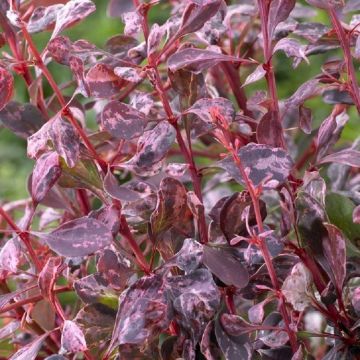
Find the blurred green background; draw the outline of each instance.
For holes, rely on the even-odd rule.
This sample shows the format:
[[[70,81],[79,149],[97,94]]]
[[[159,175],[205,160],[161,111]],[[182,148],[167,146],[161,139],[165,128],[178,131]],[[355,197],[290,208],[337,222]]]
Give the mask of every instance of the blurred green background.
[[[34,162],[26,158],[26,141],[18,138],[6,129],[0,129],[0,200],[15,200],[28,196],[26,188],[26,179],[32,168]],[[100,47],[104,45],[108,38],[122,32],[123,26],[119,19],[108,18],[106,14],[107,0],[95,0],[97,11],[75,26],[63,33],[73,40],[80,39],[86,39]],[[291,68],[292,61],[281,54],[276,54],[275,65],[279,98],[283,99],[291,95],[299,85],[320,72],[320,68],[325,59],[338,53],[333,53],[310,58],[310,65],[303,63],[296,69]],[[325,104],[319,99],[313,99],[307,103],[313,110],[314,120],[313,128],[317,127],[331,111],[331,106]],[[360,135],[360,129],[356,112],[352,108],[350,112],[351,118],[345,129],[342,140],[352,140]],[[150,21],[161,24],[166,20],[169,13],[169,8],[165,0],[163,3],[153,9],[150,14]],[[61,83],[71,79],[71,75],[66,67],[56,64],[51,64],[50,68],[57,82]],[[27,94],[21,77],[17,76],[16,80],[15,98],[20,101],[27,101]],[[33,35],[38,48],[41,51],[45,46],[50,36],[50,32]],[[266,89],[266,83],[262,81],[249,86],[245,89],[249,94],[258,89]],[[320,12],[314,21],[329,23],[326,15]],[[297,141],[301,142],[305,139],[300,136]]]

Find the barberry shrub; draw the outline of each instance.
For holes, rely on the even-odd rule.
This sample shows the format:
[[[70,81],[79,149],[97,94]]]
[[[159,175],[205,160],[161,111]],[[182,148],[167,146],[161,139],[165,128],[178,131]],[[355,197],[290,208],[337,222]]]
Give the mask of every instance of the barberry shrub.
[[[360,57],[360,1],[296,0],[225,1],[221,0],[109,0],[108,14],[124,23],[124,32],[105,41],[101,49],[84,39],[72,40],[62,33],[97,10],[91,0],[41,1],[0,0],[1,43],[4,47],[0,61],[0,124],[27,141],[27,156],[35,161],[27,182],[29,198],[10,202],[2,201],[0,209],[0,339],[3,358],[19,359],[229,359],[356,359],[360,357],[360,210],[359,179],[360,155],[358,139],[360,100],[356,62]],[[302,82],[290,97],[280,98],[279,61],[291,74],[301,71]],[[26,83],[29,102],[21,103],[15,99],[14,81]],[[148,14],[162,11],[170,15],[163,24],[150,23]],[[61,83],[54,80],[54,70],[71,71],[73,80]],[[36,32],[48,32],[48,44],[41,49],[32,37]]]

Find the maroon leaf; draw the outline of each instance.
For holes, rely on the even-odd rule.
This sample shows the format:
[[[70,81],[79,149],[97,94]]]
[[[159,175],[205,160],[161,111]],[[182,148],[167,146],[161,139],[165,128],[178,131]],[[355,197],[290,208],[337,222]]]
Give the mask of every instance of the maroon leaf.
[[[56,182],[59,178],[61,174],[61,169],[58,154],[54,152],[50,152],[42,155],[36,162],[33,172],[32,177],[31,194],[34,202],[39,203],[43,200],[48,192]]]
[[[41,112],[33,105],[29,103],[24,104],[14,101],[10,101],[0,112],[0,124],[1,124],[19,136],[26,139],[27,138],[36,132],[41,128],[45,121],[45,120]]]
[[[71,42],[69,38],[64,36],[58,36],[49,41],[47,45],[47,49],[54,60],[60,63],[61,64],[67,65],[69,64],[69,60],[71,53],[71,46],[72,46]]]
[[[34,341],[27,345],[21,348],[14,354],[8,359],[10,360],[35,360],[42,346],[42,344],[44,340],[48,335],[47,333],[41,336],[40,336],[34,340]]]
[[[28,157],[35,159],[39,157],[41,154],[50,149],[48,145],[49,135],[49,130],[51,126],[51,122],[46,122],[38,131],[29,137],[28,136],[27,143],[27,153]]]
[[[104,108],[101,116],[102,126],[110,133],[117,138],[126,140],[130,140],[143,134],[144,128],[146,123],[146,119],[143,113],[128,105],[124,103],[115,100],[108,103]]]
[[[38,285],[41,293],[44,298],[49,300],[53,302],[54,300],[54,296],[53,289],[55,285],[56,279],[59,275],[59,269],[62,264],[62,259],[58,257],[50,257],[39,274],[38,281]]]
[[[75,56],[71,56],[69,59],[69,63],[71,71],[72,71],[75,76],[78,86],[77,91],[87,98],[90,94],[90,90],[87,83],[86,82],[84,76],[84,64],[83,60],[79,57]]]
[[[81,352],[87,350],[87,347],[84,335],[81,330],[75,322],[69,320],[65,320],[64,325],[62,330],[61,341],[61,350],[65,352],[75,353],[76,352]]]
[[[208,246],[204,246],[203,262],[212,273],[218,277],[221,281],[227,285],[231,286],[235,286],[240,289],[245,287],[248,283],[249,279],[249,275],[246,269],[242,264],[240,260],[235,257],[229,250],[223,249],[219,247],[217,248]]]
[[[194,48],[187,48],[177,52],[169,57],[168,64],[169,69],[173,72],[178,71],[176,70],[184,69],[198,73],[217,64],[221,62],[251,63],[253,62],[251,61],[239,58],[232,56],[226,55],[213,51]]]
[[[334,153],[330,154],[322,158],[319,162],[319,164],[328,163],[338,163],[348,165],[356,168],[360,167],[360,151],[359,151],[352,149],[345,149]]]
[[[121,78],[122,79],[127,81],[136,83],[142,81],[143,77],[140,74],[139,70],[135,69],[137,68],[129,67],[116,67],[114,70],[115,75]]]
[[[95,6],[91,0],[70,0],[61,8],[57,11],[56,23],[51,39],[55,37],[62,31],[66,28],[88,16],[90,14],[96,10]]]
[[[10,72],[9,72],[4,68],[0,66],[0,110],[2,110],[7,104],[10,100],[12,96],[13,92],[14,81],[12,76]]]
[[[275,111],[269,111],[262,117],[258,125],[256,130],[256,134],[257,140],[259,144],[266,144],[275,147],[283,147],[283,139],[282,135],[283,131],[281,124],[278,119]]]
[[[346,242],[344,237],[340,230],[334,225],[328,223],[324,223],[329,235],[327,239],[325,239],[329,241],[323,241],[324,254],[328,261],[334,278],[334,284],[337,288],[340,294],[342,293],[342,289],[346,274]]]
[[[80,152],[80,142],[79,137],[76,131],[73,126],[67,121],[62,118],[59,113],[51,122],[51,126],[49,129],[49,136],[53,144],[58,155],[62,157],[70,168],[74,167],[77,162],[79,158]]]
[[[119,185],[119,184],[116,178],[112,173],[109,169],[104,179],[104,190],[112,197],[118,200],[123,201],[134,201],[139,199],[140,197],[138,193],[124,186]]]
[[[88,85],[91,95],[97,98],[107,98],[112,96],[118,94],[122,85],[121,81],[108,66],[104,64],[98,63],[91,67],[87,73],[85,79]]]
[[[267,145],[250,143],[239,150],[239,155],[245,170],[249,172],[248,176],[256,187],[259,185],[266,179],[270,179],[264,185],[265,188],[275,188],[286,180],[289,175],[292,168],[292,160],[285,150],[278,148],[274,148]],[[218,162],[218,165],[225,170],[239,183],[244,184],[239,168],[235,164],[232,158],[230,156]]]
[[[43,233],[36,233],[40,238],[44,239],[52,250],[63,256],[70,257],[85,256],[93,253],[111,244],[112,238],[112,233],[103,223],[97,220],[85,217],[82,217],[65,223],[50,233],[47,234]]]
[[[142,29],[142,15],[140,15],[138,11],[131,11],[125,13],[121,16],[123,21],[125,24],[124,30],[124,34],[128,36],[136,36]]]

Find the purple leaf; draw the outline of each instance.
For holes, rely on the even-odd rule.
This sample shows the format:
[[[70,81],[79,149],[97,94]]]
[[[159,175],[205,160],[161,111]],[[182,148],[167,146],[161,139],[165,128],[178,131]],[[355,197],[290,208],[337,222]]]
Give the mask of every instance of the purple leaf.
[[[306,134],[311,134],[312,130],[312,113],[311,109],[306,107],[302,105],[300,105],[299,108],[299,126],[302,131]]]
[[[121,201],[134,201],[139,199],[140,197],[138,193],[124,186],[119,185],[119,184],[116,178],[109,169],[104,179],[104,189],[111,197]]]
[[[54,30],[52,34],[51,39],[55,37],[62,31],[66,28],[88,16],[90,14],[95,11],[96,8],[93,2],[89,0],[70,0],[61,8],[57,12],[56,22]]]
[[[281,22],[285,21],[289,16],[295,5],[296,1],[297,0],[274,0],[270,2],[270,4],[268,12],[268,20],[267,25],[269,37],[270,41],[272,39],[272,35],[277,25]]]
[[[27,138],[39,130],[43,124],[44,124],[45,120],[41,112],[33,105],[29,103],[24,104],[14,101],[10,101],[0,112],[0,124],[1,124],[19,136],[26,139]]]
[[[3,326],[2,327],[0,330],[0,339],[1,341],[5,339],[18,330],[21,325],[20,321],[16,320],[14,320]]]
[[[302,37],[308,40],[313,43],[314,43],[318,40],[324,35],[331,30],[330,29],[330,28],[324,24],[312,22],[307,22],[305,23],[301,23],[297,24],[296,28],[293,33],[294,34]]]
[[[108,4],[107,12],[108,16],[113,17],[120,17],[125,13],[136,10],[135,9],[134,4],[132,0],[110,0]]]
[[[16,273],[21,260],[22,253],[20,245],[17,239],[9,239],[3,246],[0,251],[0,270],[3,271],[8,271],[12,273]]]
[[[284,52],[285,53],[287,57],[291,57],[305,60],[308,64],[309,62],[305,54],[305,46],[303,45],[295,39],[285,38],[283,38],[276,44],[273,50],[273,54],[280,50]]]
[[[0,66],[0,110],[2,110],[7,104],[10,100],[12,96],[13,92],[14,81],[12,76],[10,72],[9,72],[4,68]]]
[[[37,160],[33,171],[32,178],[31,192],[32,198],[35,203],[40,203],[45,197],[48,192],[54,185],[59,178],[61,174],[61,169],[59,161],[59,157],[57,153],[53,152],[49,152],[44,154]]]
[[[149,35],[147,43],[147,55],[150,56],[156,52],[158,48],[165,33],[165,28],[155,23],[155,24],[152,25]]]
[[[125,23],[124,34],[128,36],[134,36],[138,34],[142,29],[142,15],[139,14],[138,11],[132,11],[124,13],[121,17],[124,23]]]
[[[337,288],[340,294],[342,293],[342,289],[346,274],[346,242],[344,236],[341,232],[337,227],[333,225],[328,223],[324,223],[329,235],[327,239],[323,242],[324,253],[329,263],[331,271],[333,275],[334,279],[334,284]]]
[[[319,164],[328,163],[338,163],[348,165],[352,167],[356,167],[356,168],[360,167],[360,151],[359,151],[352,149],[345,149],[334,153],[330,154],[324,157],[318,162]]]
[[[87,347],[84,335],[83,333],[76,323],[70,320],[65,320],[61,336],[61,351],[73,353],[87,351]]]
[[[160,332],[166,330],[170,322],[170,308],[166,299],[165,289],[163,280],[160,276],[152,275],[140,279],[132,285],[120,296],[117,316],[112,338],[112,347],[117,345],[126,344],[142,344],[147,340],[149,341]]]
[[[221,352],[218,346],[213,342],[214,328],[214,321],[210,321],[207,325],[204,331],[200,345],[201,353],[205,356],[206,360],[216,360],[221,358]]]
[[[269,145],[275,147],[283,147],[283,139],[282,135],[283,131],[281,124],[279,121],[275,111],[269,111],[263,116],[257,126],[256,133],[257,140],[259,144],[264,144]]]
[[[70,56],[69,61],[70,68],[71,70],[75,76],[78,86],[77,90],[76,91],[83,95],[85,97],[89,97],[90,95],[90,90],[87,83],[86,82],[84,76],[84,64],[83,60],[79,57],[75,56]]]
[[[289,175],[293,165],[292,160],[285,150],[280,148],[274,148],[267,145],[250,143],[240,149],[238,153],[245,171],[249,171],[248,176],[255,186],[259,185],[266,179],[270,179],[264,184],[264,188],[275,188],[286,180]],[[241,184],[245,183],[238,168],[230,156],[218,162],[218,166],[227,171],[235,180]]]
[[[97,220],[85,217],[82,217],[65,223],[50,233],[47,234],[43,233],[37,233],[35,234],[46,241],[49,247],[60,255],[68,257],[87,256],[111,244],[112,238],[112,233],[103,223]]]
[[[243,86],[256,82],[265,77],[266,71],[263,66],[262,64],[261,64],[256,67],[256,68],[252,73],[248,75],[244,82]]]
[[[43,31],[48,29],[56,22],[57,15],[64,5],[62,4],[55,4],[47,7],[41,6],[37,7],[32,13],[27,25],[27,29],[29,33],[34,33]]]
[[[144,128],[146,124],[146,119],[143,113],[128,105],[124,103],[115,100],[108,103],[104,108],[101,115],[101,122],[103,127],[116,138],[127,140],[130,140],[143,134]]]
[[[44,340],[48,335],[47,333],[41,336],[40,336],[32,342],[30,344],[26,345],[18,350],[18,351],[9,358],[9,360],[35,360],[42,346],[42,344]]]
[[[37,159],[35,158],[37,158],[43,153],[51,149],[48,145],[48,140],[50,140],[49,135],[49,130],[51,126],[51,122],[46,122],[37,132],[28,137],[27,142],[27,154],[29,158]]]
[[[47,45],[47,49],[51,56],[54,60],[61,64],[67,65],[69,64],[69,60],[71,53],[72,44],[69,38],[64,36],[58,36],[49,41]]]
[[[39,274],[38,280],[38,284],[40,291],[42,295],[45,299],[49,299],[50,301],[54,301],[54,296],[53,289],[55,285],[56,279],[60,274],[59,269],[62,264],[62,259],[58,257],[50,257]]]
[[[329,89],[331,90],[327,90],[322,93],[323,101],[328,104],[342,104],[353,105],[354,103],[353,99],[348,91],[340,91],[337,89]]]
[[[194,103],[191,107],[184,112],[184,114],[193,114],[197,115],[200,119],[206,123],[210,124],[214,124],[216,120],[216,115],[220,114],[223,119],[229,124],[233,122],[235,117],[235,111],[233,105],[231,101],[227,99],[218,97],[220,98],[204,98],[200,99]]]
[[[122,85],[121,80],[114,74],[113,70],[104,64],[98,63],[93,66],[90,69],[87,73],[85,79],[88,85],[91,95],[97,98],[107,98],[112,96],[118,94]]]
[[[224,283],[229,286],[234,286],[240,289],[244,288],[248,284],[249,280],[249,275],[246,269],[242,264],[240,260],[233,255],[231,251],[218,247],[218,248],[206,246],[204,248],[203,262],[208,269],[215,275]]]
[[[291,108],[296,107],[304,103],[304,101],[313,96],[317,93],[318,87],[318,80],[314,79],[311,79],[300,86],[292,96],[285,101],[285,107],[287,108]]]
[[[72,124],[65,120],[58,114],[51,122],[51,126],[49,129],[49,136],[53,144],[58,155],[62,157],[70,168],[74,167],[77,162],[79,158],[80,152],[80,141],[77,132],[74,128]]]
[[[171,72],[174,72],[181,69],[185,69],[193,72],[198,73],[206,69],[216,65],[221,62],[251,63],[252,61],[239,58],[232,56],[226,55],[213,51],[194,48],[187,48],[177,52],[169,57],[168,66]]]
[[[142,81],[144,79],[143,78],[140,74],[139,70],[135,69],[137,68],[129,67],[116,67],[114,70],[115,75],[119,77],[124,80],[131,82],[137,83]]]

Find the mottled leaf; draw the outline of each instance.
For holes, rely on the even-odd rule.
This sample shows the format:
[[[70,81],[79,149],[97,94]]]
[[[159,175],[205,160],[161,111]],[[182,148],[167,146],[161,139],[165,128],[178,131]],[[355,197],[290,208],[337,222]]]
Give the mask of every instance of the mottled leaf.
[[[256,82],[265,77],[266,71],[261,63],[260,65],[258,65],[254,71],[246,77],[245,81],[243,84],[243,86]]]
[[[194,48],[187,48],[177,52],[169,57],[168,64],[169,69],[174,72],[180,69],[185,69],[197,73],[201,71],[216,65],[221,62],[251,63],[251,61],[227,55],[213,51]]]
[[[31,192],[32,198],[35,203],[40,203],[59,178],[61,174],[61,169],[59,161],[59,157],[57,153],[53,152],[48,152],[50,153],[45,153],[37,159],[32,175],[32,179]]]
[[[0,330],[0,339],[1,341],[5,339],[11,335],[16,331],[18,330],[21,324],[20,321],[16,320],[12,320],[12,321],[5,325],[4,324]]]
[[[27,25],[27,29],[29,33],[34,33],[43,31],[49,29],[55,23],[57,16],[58,12],[62,9],[64,5],[60,4],[55,4],[47,7],[41,6],[37,7],[32,13]]]
[[[308,60],[305,54],[306,46],[302,44],[295,39],[285,38],[284,38],[279,41],[278,41],[273,50],[273,54],[274,53],[278,51],[283,51],[287,57],[291,57],[300,59],[305,60],[308,64]]]
[[[71,54],[71,50],[72,44],[69,38],[64,36],[57,36],[48,42],[47,47],[47,49],[51,56],[54,60],[61,64],[68,65],[69,63],[69,59]]]
[[[274,0],[270,2],[270,4],[268,12],[268,20],[267,25],[270,41],[273,33],[277,25],[281,22],[286,20],[290,14],[294,7],[296,2],[295,0]]]
[[[104,190],[112,197],[118,200],[123,201],[134,201],[139,199],[140,197],[138,193],[124,186],[119,185],[119,184],[116,178],[112,173],[109,169],[104,179]]]
[[[115,75],[119,77],[124,80],[131,82],[137,83],[143,80],[143,76],[141,76],[141,72],[138,69],[131,67],[115,67],[114,70]]]
[[[256,129],[256,134],[257,140],[259,144],[264,144],[279,148],[284,146],[283,135],[282,137],[283,130],[281,124],[278,119],[277,113],[274,111],[269,111],[262,117]]]
[[[86,351],[87,347],[84,335],[83,333],[76,323],[70,320],[65,320],[61,336],[61,351],[68,352],[72,353]]]
[[[29,344],[24,346],[18,350],[18,351],[9,358],[9,360],[35,360],[42,346],[42,344],[45,339],[48,335],[49,334],[45,334],[41,336],[40,336],[34,340],[34,341]]]
[[[241,160],[245,171],[249,171],[248,176],[255,186],[260,185],[265,179],[269,180],[264,184],[264,188],[275,188],[286,180],[290,173],[292,166],[292,161],[290,157],[284,149],[271,147],[267,145],[250,143],[240,149],[238,154]],[[218,165],[225,170],[239,183],[244,184],[240,171],[234,162],[232,157],[229,156],[218,162]]]
[[[0,251],[0,271],[8,271],[14,273],[16,273],[21,259],[22,253],[20,245],[17,239],[9,239],[3,246]]]
[[[319,164],[328,163],[338,163],[348,165],[356,168],[360,167],[360,151],[359,151],[352,149],[346,149],[330,154],[320,159]]]
[[[133,36],[135,37],[142,29],[142,15],[137,11],[130,11],[130,12],[123,13],[121,17],[122,19],[125,24],[124,30],[124,34],[128,36]]]
[[[85,217],[82,217],[65,223],[50,233],[47,234],[43,233],[38,233],[36,234],[46,241],[50,248],[60,255],[70,257],[84,256],[89,255],[111,244],[112,238],[111,231],[104,224],[97,220]]]
[[[19,136],[26,139],[27,138],[39,130],[43,124],[44,124],[45,120],[41,112],[33,105],[29,103],[24,104],[14,101],[10,101],[0,112],[0,124],[1,124]]]
[[[56,280],[59,275],[59,269],[62,264],[62,259],[58,257],[50,257],[39,274],[38,281],[38,285],[41,293],[44,298],[53,301],[54,297],[53,289],[55,285]]]
[[[146,119],[143,113],[128,105],[124,103],[117,101],[110,101],[104,108],[102,112],[101,118],[102,126],[110,133],[117,138],[126,140],[130,140],[143,134],[144,128],[146,123]]]
[[[7,104],[10,100],[12,96],[13,92],[14,81],[12,76],[10,72],[4,68],[0,66],[0,110],[2,110]]]
[[[311,109],[301,105],[299,107],[299,126],[302,131],[306,134],[311,134],[312,128],[312,113]]]
[[[150,56],[154,53],[156,52],[165,33],[165,28],[155,23],[151,27],[147,43],[147,55]]]
[[[231,286],[235,286],[240,289],[245,287],[248,283],[249,279],[249,275],[248,272],[239,259],[229,250],[218,247],[205,246],[204,249],[203,262],[209,270],[221,280],[224,284]]]
[[[353,105],[354,103],[353,99],[348,91],[340,91],[337,89],[330,89],[332,90],[327,90],[322,93],[323,101],[327,104],[333,104],[331,105],[338,104],[342,104]]]

